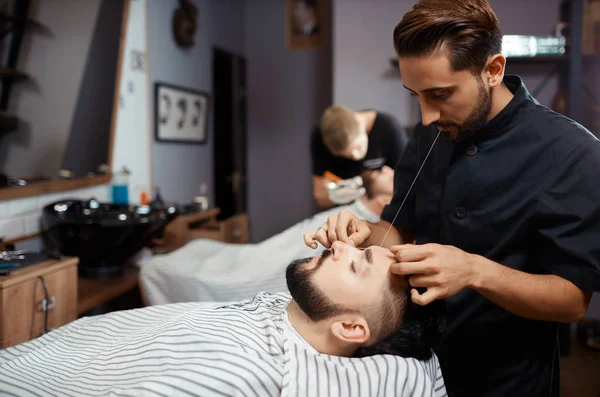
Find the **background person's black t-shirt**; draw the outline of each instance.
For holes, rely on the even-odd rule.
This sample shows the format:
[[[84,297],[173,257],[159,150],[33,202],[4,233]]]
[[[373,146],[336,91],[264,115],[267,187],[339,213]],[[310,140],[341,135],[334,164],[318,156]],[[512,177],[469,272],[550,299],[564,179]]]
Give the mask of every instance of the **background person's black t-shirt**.
[[[360,175],[364,170],[379,169],[386,164],[393,169],[402,155],[408,139],[399,122],[391,116],[377,111],[377,115],[372,128],[368,136],[368,149],[364,159],[357,161],[332,155],[323,142],[319,127],[315,127],[312,133],[311,138],[312,171],[314,176],[323,176],[324,171],[328,171],[343,179],[348,179]]]

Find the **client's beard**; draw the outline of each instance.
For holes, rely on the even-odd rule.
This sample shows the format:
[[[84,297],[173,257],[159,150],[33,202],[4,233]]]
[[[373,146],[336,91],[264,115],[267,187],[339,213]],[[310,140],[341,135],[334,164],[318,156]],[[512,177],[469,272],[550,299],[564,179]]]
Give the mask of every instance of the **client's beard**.
[[[305,265],[310,262],[313,258],[307,258],[296,260],[290,263],[286,270],[286,279],[288,288],[292,297],[304,313],[313,321],[319,321],[349,311],[340,307],[333,302],[312,282],[311,277],[320,267],[323,263],[325,259],[331,255],[331,250],[325,250],[314,268],[310,269],[306,269]]]

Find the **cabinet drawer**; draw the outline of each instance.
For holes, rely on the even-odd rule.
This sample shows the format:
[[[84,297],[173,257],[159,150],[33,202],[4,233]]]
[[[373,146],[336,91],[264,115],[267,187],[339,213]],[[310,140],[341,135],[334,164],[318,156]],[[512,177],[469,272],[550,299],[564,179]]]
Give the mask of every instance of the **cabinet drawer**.
[[[234,243],[248,243],[248,218],[246,214],[240,214],[225,220],[221,222],[221,227],[223,231],[223,238],[225,242]]]
[[[45,297],[42,280],[38,277],[1,290],[0,291],[0,347],[4,348],[28,341],[41,336],[44,330],[45,314],[42,308],[42,301]],[[49,297],[54,297],[54,307],[48,311],[48,329],[57,328],[77,319],[77,266],[75,265],[42,276],[45,282]]]

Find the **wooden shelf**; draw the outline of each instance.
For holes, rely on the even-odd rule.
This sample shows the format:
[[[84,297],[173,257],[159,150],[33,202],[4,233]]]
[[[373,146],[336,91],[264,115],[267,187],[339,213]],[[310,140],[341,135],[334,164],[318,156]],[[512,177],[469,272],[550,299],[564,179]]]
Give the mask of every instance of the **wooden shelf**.
[[[77,314],[79,315],[99,305],[121,296],[132,290],[138,285],[139,269],[135,268],[127,267],[124,275],[105,279],[98,279],[78,278],[78,297]]]

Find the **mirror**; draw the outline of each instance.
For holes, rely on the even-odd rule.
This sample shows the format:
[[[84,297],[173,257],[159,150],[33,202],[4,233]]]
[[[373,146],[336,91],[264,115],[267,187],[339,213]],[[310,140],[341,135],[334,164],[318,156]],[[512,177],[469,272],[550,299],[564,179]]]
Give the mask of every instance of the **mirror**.
[[[108,182],[115,108],[118,104],[115,98],[120,69],[122,25],[125,18],[127,0],[62,0],[57,2],[41,0],[11,0],[0,3],[0,47],[2,58],[0,69],[2,80],[0,100],[0,193],[0,199],[37,194]]]

